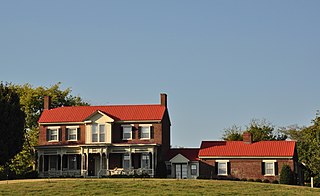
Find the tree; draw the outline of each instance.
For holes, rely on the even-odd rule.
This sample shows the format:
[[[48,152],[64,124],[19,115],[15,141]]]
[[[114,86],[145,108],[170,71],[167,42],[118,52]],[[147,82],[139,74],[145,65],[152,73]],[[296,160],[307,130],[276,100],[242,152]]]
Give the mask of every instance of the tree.
[[[242,136],[243,132],[249,132],[252,134],[253,138],[253,142],[271,140],[284,140],[288,137],[287,136],[278,131],[275,131],[274,127],[271,123],[266,121],[265,119],[261,120],[256,119],[252,119],[248,126],[247,125],[245,130],[241,130],[241,128],[235,125],[234,125],[230,128],[225,129],[223,135],[222,139],[226,140],[227,141],[237,141],[242,140]]]
[[[232,127],[224,129],[224,131],[222,139],[226,141],[241,141],[243,140],[242,136],[243,132],[241,131],[241,127],[234,125]]]
[[[25,122],[24,118],[25,116],[23,111],[21,110],[19,97],[16,92],[9,88],[7,84],[0,83],[0,166],[3,166],[21,150],[23,144],[24,126]]]
[[[61,91],[60,82],[48,88],[40,86],[41,87],[34,87],[29,84],[19,85],[10,85],[10,88],[14,90],[20,97],[20,102],[22,110],[25,112],[25,127],[24,142],[22,151],[13,158],[10,165],[11,170],[15,172],[15,174],[22,177],[26,175],[33,170],[36,162],[34,146],[38,145],[38,135],[39,133],[38,120],[43,110],[43,106],[44,98],[46,95],[51,97],[51,106],[52,108],[64,106],[89,105],[79,97],[70,95],[72,90],[69,88]]]
[[[284,164],[282,167],[280,174],[280,184],[293,184],[293,174],[291,169],[289,165]]]

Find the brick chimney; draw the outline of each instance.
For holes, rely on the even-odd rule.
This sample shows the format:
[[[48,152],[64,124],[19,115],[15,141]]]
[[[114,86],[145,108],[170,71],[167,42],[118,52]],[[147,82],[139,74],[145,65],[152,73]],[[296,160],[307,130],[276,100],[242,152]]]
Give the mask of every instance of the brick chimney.
[[[167,94],[163,93],[161,93],[160,96],[160,101],[161,105],[167,107]]]
[[[44,110],[49,110],[51,106],[51,97],[49,96],[44,96]]]
[[[253,143],[252,142],[252,134],[249,132],[244,132],[243,135],[243,142],[249,144]]]

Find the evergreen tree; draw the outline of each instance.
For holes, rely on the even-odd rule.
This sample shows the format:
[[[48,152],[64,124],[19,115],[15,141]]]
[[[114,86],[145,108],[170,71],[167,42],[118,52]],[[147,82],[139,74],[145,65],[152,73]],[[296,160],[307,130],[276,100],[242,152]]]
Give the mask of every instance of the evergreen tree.
[[[23,142],[24,128],[25,121],[24,117],[25,117],[24,113],[20,107],[20,102],[18,94],[10,88],[9,89],[8,85],[1,82],[0,85],[0,166],[3,166],[12,158],[22,149]]]

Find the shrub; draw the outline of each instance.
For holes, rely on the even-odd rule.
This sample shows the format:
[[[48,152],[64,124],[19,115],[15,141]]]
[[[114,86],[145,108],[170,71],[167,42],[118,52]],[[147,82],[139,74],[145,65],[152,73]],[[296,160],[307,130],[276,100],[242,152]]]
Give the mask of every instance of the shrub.
[[[261,182],[265,183],[269,183],[271,182],[267,179],[265,179]]]
[[[242,178],[241,181],[247,181],[247,179],[246,178]]]
[[[256,179],[255,182],[262,182],[262,180],[260,179]]]
[[[290,166],[285,164],[286,165],[283,165],[281,170],[280,177],[280,184],[293,184],[293,176]]]
[[[279,181],[277,180],[273,180],[272,183],[275,184],[279,184]]]
[[[232,180],[236,181],[240,181],[240,179],[239,178],[235,178]]]
[[[249,182],[254,182],[254,179],[248,179]]]

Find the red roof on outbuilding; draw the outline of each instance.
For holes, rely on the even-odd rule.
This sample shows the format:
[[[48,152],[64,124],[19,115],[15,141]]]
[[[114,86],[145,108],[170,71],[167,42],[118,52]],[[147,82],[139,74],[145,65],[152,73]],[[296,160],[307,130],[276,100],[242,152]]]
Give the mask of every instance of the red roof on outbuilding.
[[[128,121],[151,120],[162,120],[164,114],[167,107],[160,105],[112,105],[110,106],[81,106],[61,107],[48,110],[44,110],[39,119],[38,123],[48,123],[71,122],[82,122],[91,115],[98,111],[100,111],[104,113],[115,120],[119,121]]]
[[[201,145],[199,153],[199,157],[293,157],[295,152],[295,141],[264,141],[256,142],[249,144],[245,143],[242,141],[203,141]]]
[[[168,153],[168,160],[172,159],[174,157],[179,154],[183,155],[185,157],[191,161],[195,161],[199,160],[198,156],[199,148],[178,148],[174,149],[170,149]]]

